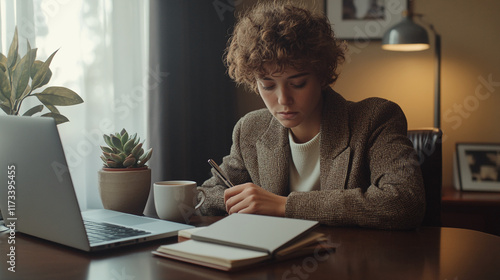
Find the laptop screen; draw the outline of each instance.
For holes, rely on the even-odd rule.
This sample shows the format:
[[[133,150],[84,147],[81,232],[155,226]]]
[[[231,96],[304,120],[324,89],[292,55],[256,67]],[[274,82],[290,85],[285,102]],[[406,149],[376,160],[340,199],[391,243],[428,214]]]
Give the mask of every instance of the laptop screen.
[[[0,116],[0,130],[2,134],[0,138],[0,188],[0,205],[6,224],[14,222],[17,231],[60,243],[87,242],[79,205],[76,197],[57,128],[53,118],[38,117]]]

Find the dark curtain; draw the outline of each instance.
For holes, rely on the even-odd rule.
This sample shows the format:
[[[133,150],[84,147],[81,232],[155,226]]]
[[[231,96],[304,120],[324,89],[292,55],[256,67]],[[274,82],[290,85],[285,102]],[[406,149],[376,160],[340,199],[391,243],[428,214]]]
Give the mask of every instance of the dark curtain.
[[[227,75],[222,59],[230,31],[234,23],[233,8],[226,4],[222,10],[211,1],[203,0],[150,0],[150,44],[149,111],[149,139],[154,152],[149,164],[152,171],[152,183],[164,180],[193,180],[200,184],[210,176],[210,167],[207,162],[210,157],[219,162],[230,150],[232,129],[236,121],[236,92],[235,85]],[[144,214],[155,217],[153,197],[152,191]]]

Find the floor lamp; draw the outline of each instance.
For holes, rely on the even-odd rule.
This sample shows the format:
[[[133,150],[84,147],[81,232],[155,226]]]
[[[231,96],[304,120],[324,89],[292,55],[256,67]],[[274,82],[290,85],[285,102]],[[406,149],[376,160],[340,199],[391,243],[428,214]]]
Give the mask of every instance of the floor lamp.
[[[427,49],[430,47],[428,35],[427,31],[422,27],[413,21],[411,12],[405,12],[402,21],[386,31],[382,40],[382,47],[384,50],[399,51],[419,51]],[[435,58],[436,62],[434,108],[434,125],[436,128],[440,128],[440,115],[441,99],[440,94],[441,52],[441,38],[432,25],[428,27],[430,28],[434,35],[435,45]]]

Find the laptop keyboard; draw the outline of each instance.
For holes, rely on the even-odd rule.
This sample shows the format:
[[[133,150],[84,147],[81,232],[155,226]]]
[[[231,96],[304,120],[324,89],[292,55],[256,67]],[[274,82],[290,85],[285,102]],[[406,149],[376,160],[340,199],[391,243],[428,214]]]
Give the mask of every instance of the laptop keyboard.
[[[90,244],[120,239],[123,238],[149,234],[150,232],[112,224],[102,222],[98,222],[85,220],[84,223],[87,233]]]

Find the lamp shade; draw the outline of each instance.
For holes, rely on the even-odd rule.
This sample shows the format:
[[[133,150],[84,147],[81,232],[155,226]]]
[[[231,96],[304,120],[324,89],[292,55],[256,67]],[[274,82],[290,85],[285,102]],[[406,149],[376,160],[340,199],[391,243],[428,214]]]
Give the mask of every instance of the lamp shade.
[[[415,51],[424,50],[429,48],[429,40],[427,31],[422,27],[414,22],[410,17],[405,16],[402,21],[385,32],[382,41],[382,48],[386,50],[399,51]]]

